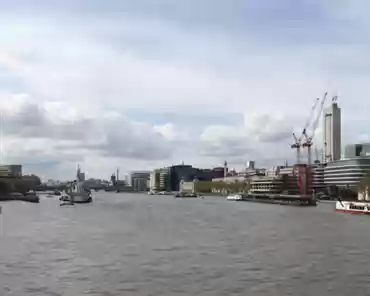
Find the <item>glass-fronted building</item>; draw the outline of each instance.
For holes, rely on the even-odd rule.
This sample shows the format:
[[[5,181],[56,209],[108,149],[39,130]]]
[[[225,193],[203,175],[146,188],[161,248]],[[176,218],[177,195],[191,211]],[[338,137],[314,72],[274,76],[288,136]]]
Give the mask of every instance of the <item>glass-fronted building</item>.
[[[347,158],[328,163],[324,170],[324,180],[325,186],[351,187],[357,186],[359,182],[365,175],[370,173],[370,156],[357,156],[359,157]]]

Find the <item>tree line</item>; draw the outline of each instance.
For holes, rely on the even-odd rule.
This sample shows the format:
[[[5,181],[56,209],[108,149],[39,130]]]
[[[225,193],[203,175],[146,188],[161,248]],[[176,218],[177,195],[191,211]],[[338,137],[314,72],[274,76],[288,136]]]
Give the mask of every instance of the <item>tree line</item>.
[[[0,180],[0,194],[7,194],[13,192],[18,192],[23,194],[29,191],[29,190],[33,190],[42,183],[39,177],[34,175],[33,175],[28,176],[26,175],[19,178],[1,177]]]
[[[368,173],[362,178],[357,187],[359,193],[366,194],[368,194],[370,197],[370,174]]]
[[[223,192],[232,193],[247,192],[250,188],[250,184],[247,182],[236,182],[230,183],[222,181],[199,181],[195,183],[195,191],[199,193]]]

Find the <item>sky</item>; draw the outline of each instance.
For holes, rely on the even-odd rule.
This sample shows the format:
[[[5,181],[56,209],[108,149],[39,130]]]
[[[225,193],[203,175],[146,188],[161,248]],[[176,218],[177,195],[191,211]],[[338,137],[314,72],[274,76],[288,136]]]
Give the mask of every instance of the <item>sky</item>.
[[[219,166],[227,159],[230,167],[241,168],[247,160],[255,160],[257,166],[271,166],[293,161],[295,154],[290,147],[293,132],[300,133],[315,99],[328,91],[330,96],[338,95],[342,114],[342,144],[369,141],[370,83],[370,20],[366,14],[370,9],[370,2],[365,0],[185,0],[67,0],[63,1],[33,0],[0,0],[0,104],[2,137],[0,142],[1,164],[22,163],[25,173],[34,173],[45,179],[71,179],[78,163],[89,177],[108,179],[118,166],[122,174],[137,170],[147,170],[183,162],[204,168]],[[313,140],[318,149],[322,149],[322,133],[320,125]]]

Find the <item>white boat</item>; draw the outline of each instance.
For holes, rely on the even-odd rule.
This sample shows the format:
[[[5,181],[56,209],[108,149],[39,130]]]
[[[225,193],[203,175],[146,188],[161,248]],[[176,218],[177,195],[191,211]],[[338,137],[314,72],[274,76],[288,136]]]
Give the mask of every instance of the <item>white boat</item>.
[[[365,192],[358,192],[358,200],[356,201],[342,201],[339,197],[338,199],[335,210],[338,212],[342,212],[354,214],[370,214],[370,197],[368,193],[368,188],[366,188]]]
[[[338,212],[342,212],[354,214],[366,214],[370,215],[370,202],[354,201],[343,201],[339,200],[336,202],[336,206],[335,210]]]
[[[158,195],[171,195],[174,193],[166,191],[162,191],[158,193],[160,194]]]
[[[235,195],[230,195],[226,197],[226,200],[235,201],[242,201],[243,199],[242,195],[240,194],[233,194]]]
[[[92,195],[90,190],[85,188],[84,185],[84,175],[85,174],[81,173],[79,166],[77,172],[77,179],[73,182],[70,183],[67,189],[62,195],[60,199],[60,200],[64,202],[60,205],[79,203],[88,203],[92,202]]]

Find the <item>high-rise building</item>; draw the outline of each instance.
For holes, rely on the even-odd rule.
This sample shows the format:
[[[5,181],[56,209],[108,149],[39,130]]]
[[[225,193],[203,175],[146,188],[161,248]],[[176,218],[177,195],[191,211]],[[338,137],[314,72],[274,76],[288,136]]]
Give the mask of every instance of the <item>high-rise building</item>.
[[[246,167],[247,169],[254,170],[255,168],[255,161],[253,161],[249,160],[248,162],[247,160]]]
[[[341,158],[341,110],[338,105],[336,101],[336,97],[334,97],[331,106],[324,110],[323,126],[324,146],[324,158],[325,162],[330,162],[338,160]]]

